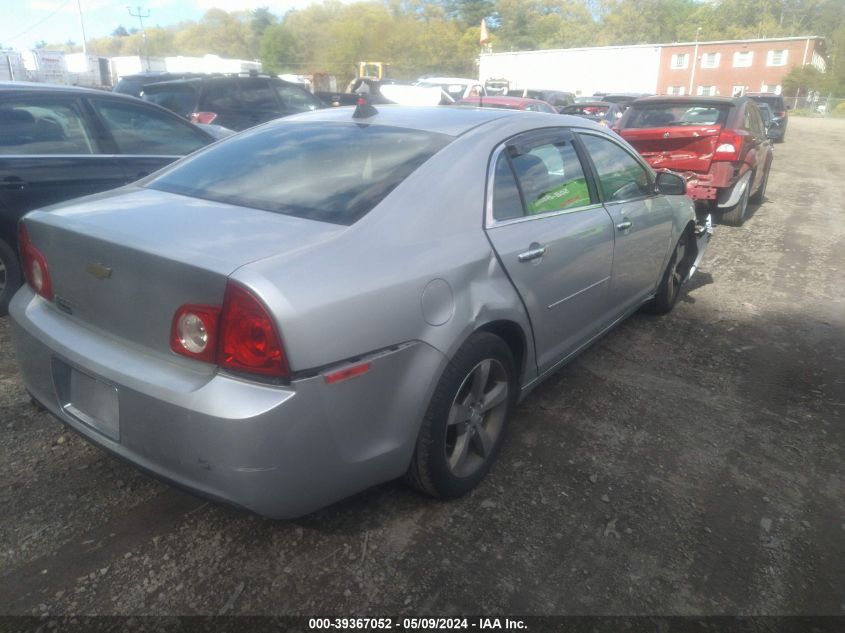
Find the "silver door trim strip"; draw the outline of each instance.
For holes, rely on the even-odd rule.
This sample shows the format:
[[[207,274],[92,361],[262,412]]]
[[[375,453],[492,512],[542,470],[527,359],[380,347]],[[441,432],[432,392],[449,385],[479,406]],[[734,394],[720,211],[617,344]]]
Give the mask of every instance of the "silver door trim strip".
[[[606,277],[556,302],[548,306],[547,305],[547,309],[552,309],[573,298],[609,280],[611,276],[606,276]]]

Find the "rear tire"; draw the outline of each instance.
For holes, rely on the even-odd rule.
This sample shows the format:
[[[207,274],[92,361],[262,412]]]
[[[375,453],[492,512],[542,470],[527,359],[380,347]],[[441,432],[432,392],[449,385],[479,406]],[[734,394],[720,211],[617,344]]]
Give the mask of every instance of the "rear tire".
[[[753,173],[738,203],[728,210],[722,212],[721,217],[721,223],[733,226],[741,226],[746,218],[750,186],[753,181]]]
[[[8,309],[11,298],[21,284],[21,271],[17,255],[13,247],[0,239],[0,317],[4,316],[8,313]]]
[[[514,360],[509,347],[501,338],[486,332],[476,332],[464,343],[446,367],[438,383],[424,418],[410,466],[404,477],[406,483],[420,491],[435,497],[452,498],[466,494],[482,480],[494,462],[504,437],[508,419],[515,403],[517,384]]]
[[[765,194],[771,166],[769,163],[766,167],[763,177],[763,179],[757,191],[753,196],[750,196],[749,201],[754,204],[762,204],[765,200]]]

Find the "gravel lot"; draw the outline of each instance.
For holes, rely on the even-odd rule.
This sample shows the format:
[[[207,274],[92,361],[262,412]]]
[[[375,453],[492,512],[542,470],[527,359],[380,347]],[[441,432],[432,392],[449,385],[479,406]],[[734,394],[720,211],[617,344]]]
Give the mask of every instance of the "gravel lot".
[[[742,228],[718,226],[701,271],[674,312],[665,319],[636,315],[535,391],[518,410],[500,460],[484,484],[466,499],[434,502],[395,483],[386,484],[299,521],[275,522],[202,500],[154,481],[90,445],[29,404],[16,370],[5,318],[0,325],[0,614],[272,614],[276,615],[625,614],[845,614],[845,248],[845,121],[792,118],[786,144],[777,145],[767,200]]]

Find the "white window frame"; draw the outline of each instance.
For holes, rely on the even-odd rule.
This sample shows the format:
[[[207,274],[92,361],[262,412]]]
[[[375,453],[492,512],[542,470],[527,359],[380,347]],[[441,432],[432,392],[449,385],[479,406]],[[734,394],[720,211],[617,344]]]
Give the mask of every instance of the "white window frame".
[[[678,86],[667,86],[667,94],[673,96],[681,96],[685,95],[686,89],[682,84]]]
[[[745,92],[745,85],[733,85],[732,88],[732,96],[744,96]]]
[[[716,87],[713,85],[700,85],[697,87],[696,96],[716,96]]]
[[[670,62],[670,68],[674,70],[675,69],[684,69],[688,68],[689,64],[689,53],[675,53],[677,54],[672,54]]]
[[[781,49],[777,50],[770,50],[767,52],[766,65],[770,67],[780,67],[788,65],[787,64],[789,50],[788,49]],[[775,54],[781,53],[780,63],[775,63]]]
[[[702,54],[701,59],[700,68],[705,69],[714,69],[719,67],[720,63],[720,58],[721,56],[719,52],[710,52]],[[712,63],[708,63],[707,59],[712,59]]]
[[[754,54],[753,51],[735,51],[733,55],[733,68],[747,68],[753,66],[753,58]],[[742,60],[746,60],[747,58],[747,63],[738,63]]]

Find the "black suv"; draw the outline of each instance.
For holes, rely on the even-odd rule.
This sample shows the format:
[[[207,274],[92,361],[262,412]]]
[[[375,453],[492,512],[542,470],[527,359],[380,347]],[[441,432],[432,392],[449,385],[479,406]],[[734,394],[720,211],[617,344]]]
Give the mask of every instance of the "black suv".
[[[267,121],[292,114],[326,107],[324,103],[301,87],[269,75],[250,74],[246,75],[215,75],[151,84],[144,87],[142,98],[167,108],[193,122],[219,125],[237,132]]]
[[[196,77],[203,77],[204,73],[186,72],[179,73],[160,71],[151,71],[137,74],[123,76],[115,86],[113,92],[139,97],[146,86],[153,83]]]
[[[768,104],[773,114],[772,124],[774,128],[778,130],[779,136],[774,137],[776,142],[784,142],[788,120],[788,107],[785,105],[783,96],[772,93],[746,93],[746,96],[750,98],[756,102]]]
[[[214,141],[212,136],[165,109],[129,96],[91,89],[19,82],[0,82],[0,316],[5,315],[11,297],[22,281],[17,252],[17,221],[28,211],[81,196],[105,191],[137,180]]]

